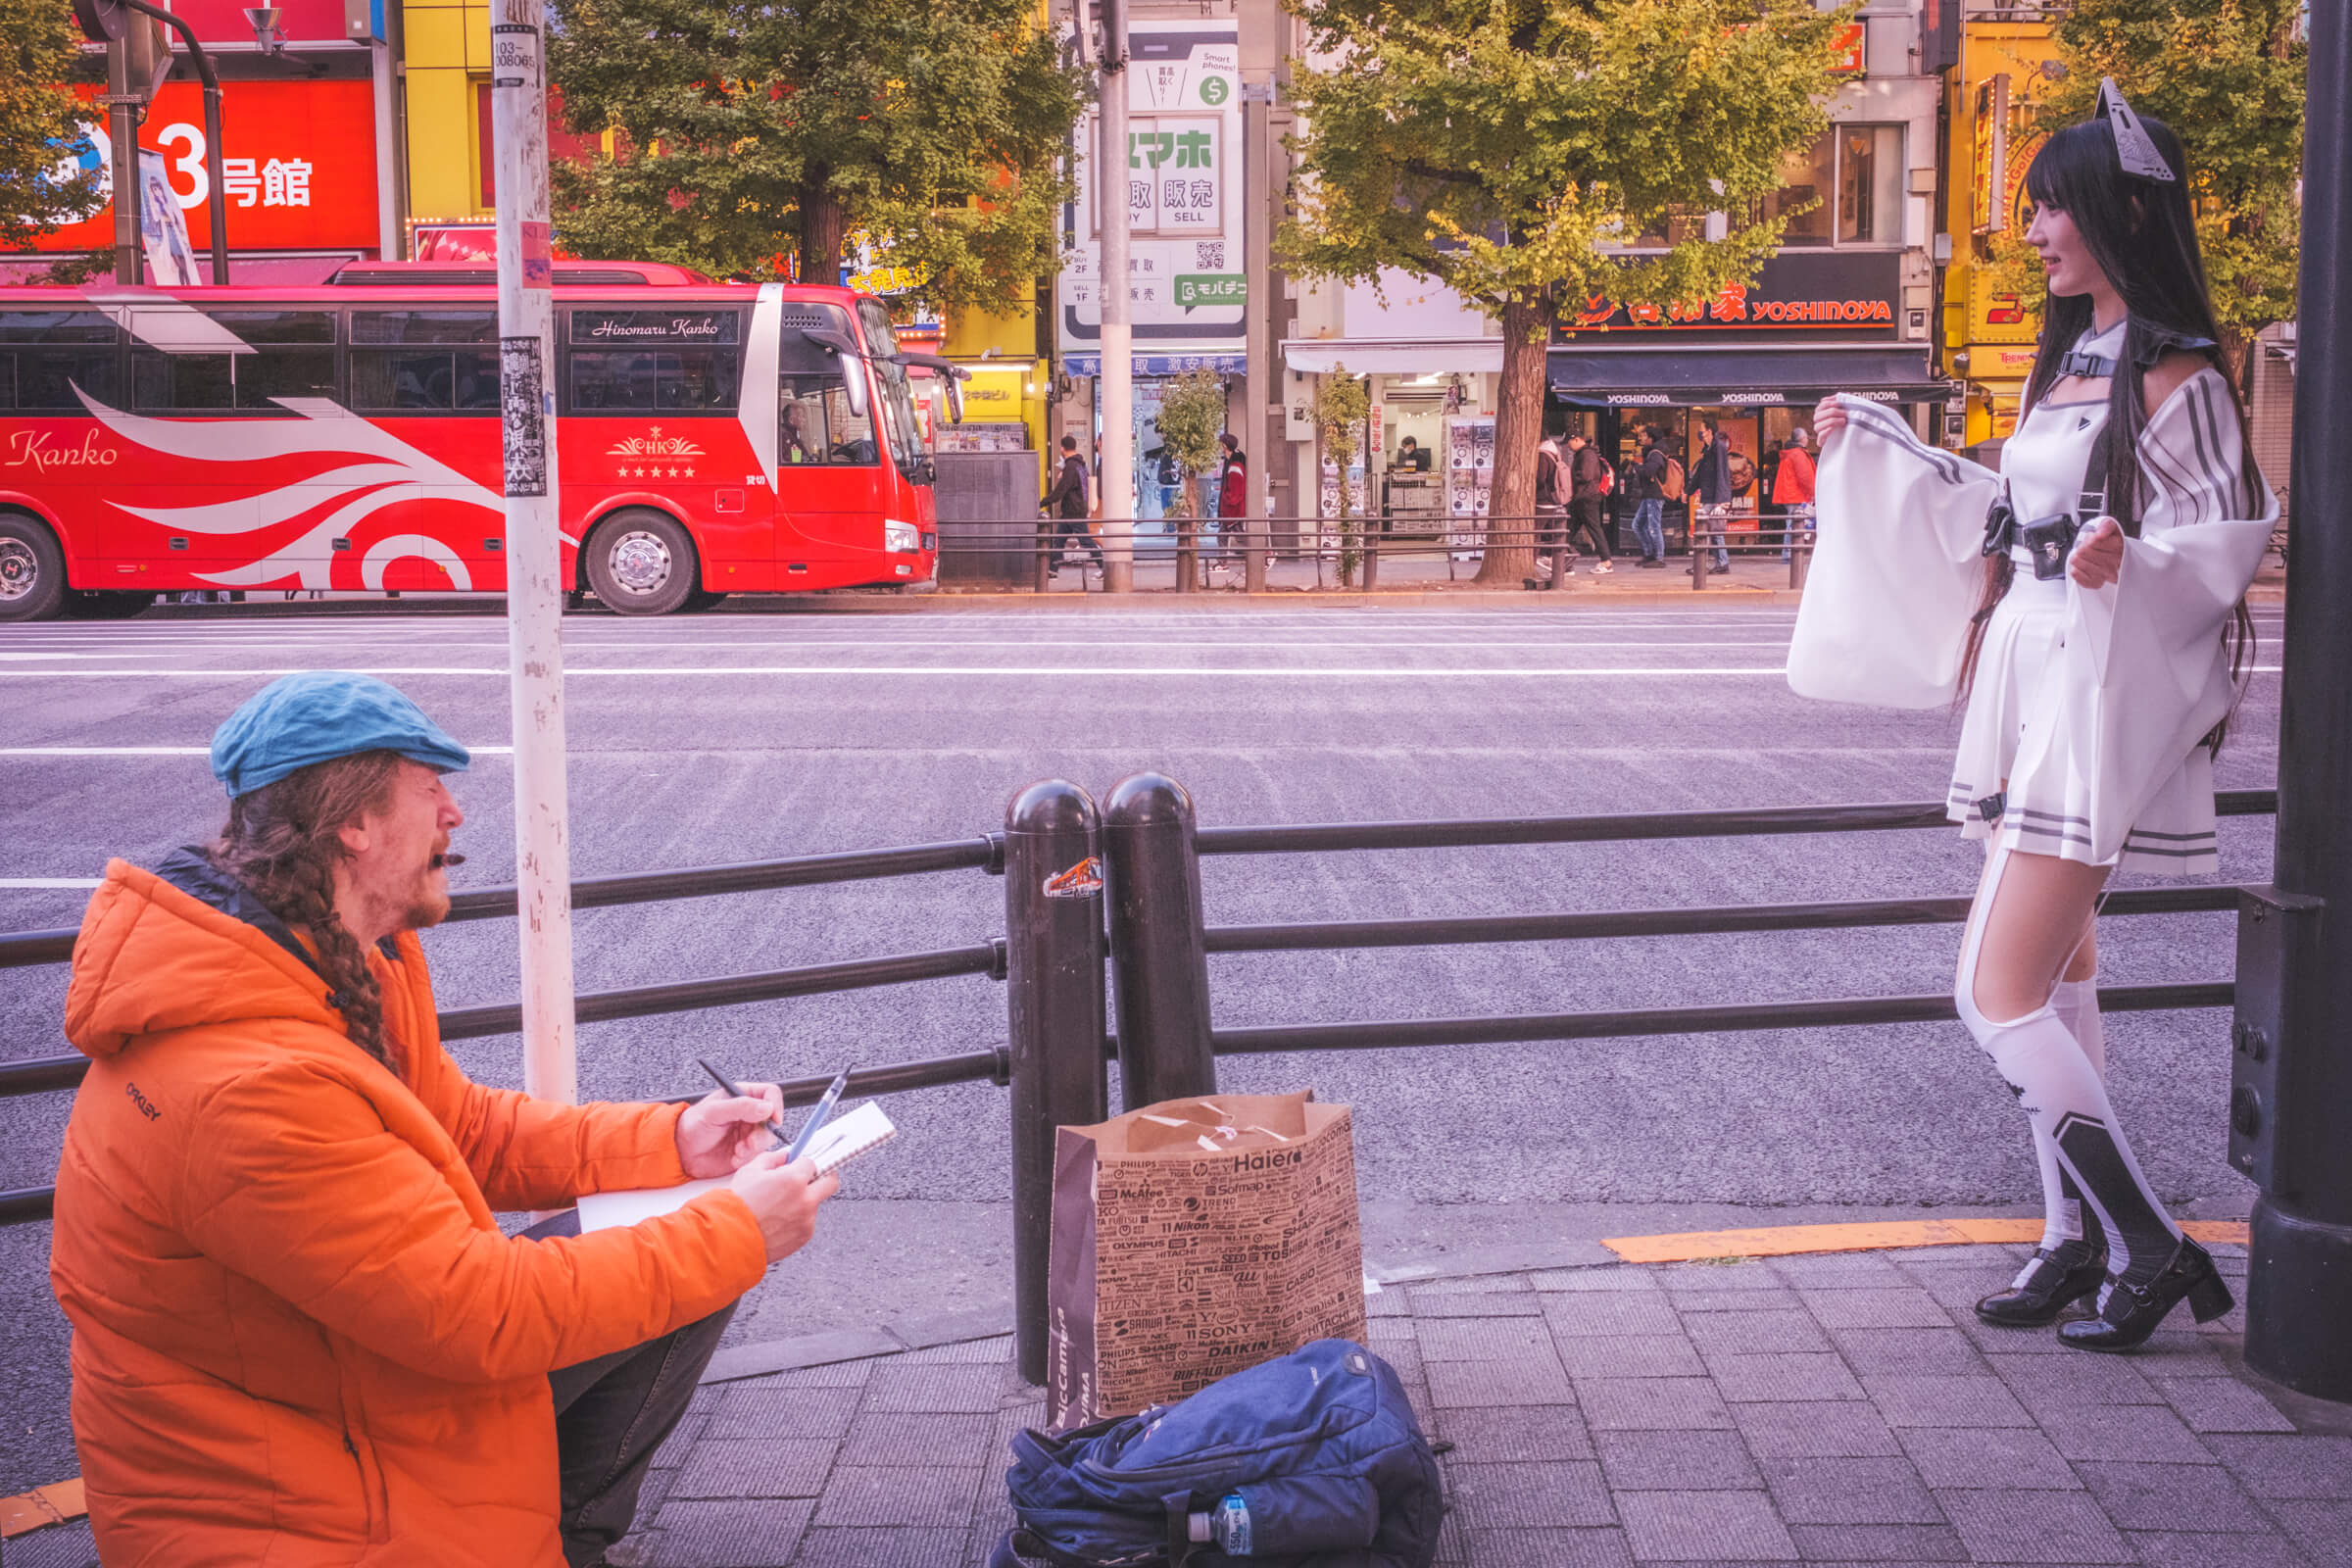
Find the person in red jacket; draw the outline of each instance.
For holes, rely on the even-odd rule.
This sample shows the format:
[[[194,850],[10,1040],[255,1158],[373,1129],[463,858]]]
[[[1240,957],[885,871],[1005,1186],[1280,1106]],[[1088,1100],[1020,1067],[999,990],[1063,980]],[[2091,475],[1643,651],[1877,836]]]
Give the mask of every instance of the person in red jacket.
[[[1791,545],[1801,537],[1804,543],[1811,544],[1815,494],[1816,466],[1809,450],[1810,432],[1801,426],[1793,430],[1791,438],[1784,450],[1774,479],[1772,500],[1787,518],[1782,560],[1789,560]]]
[[[355,673],[308,672],[273,681],[215,735],[212,765],[232,799],[221,838],[145,870],[112,860],[74,949],[65,1032],[93,1061],[74,1102],[56,1180],[51,1283],[74,1328],[72,1412],[96,1547],[108,1565],[463,1565],[466,1568],[585,1568],[626,1533],[651,1456],[682,1414],[737,1298],[809,1237],[834,1179],[784,1161],[764,1124],[783,1107],[775,1085],[676,1104],[561,1104],[469,1082],[442,1048],[418,931],[447,915],[449,844],[465,817],[443,782],[468,756],[393,687]],[[698,1176],[726,1179],[672,1213],[582,1236],[573,1213],[510,1238],[497,1211],[558,1208],[583,1193],[674,1185]]]

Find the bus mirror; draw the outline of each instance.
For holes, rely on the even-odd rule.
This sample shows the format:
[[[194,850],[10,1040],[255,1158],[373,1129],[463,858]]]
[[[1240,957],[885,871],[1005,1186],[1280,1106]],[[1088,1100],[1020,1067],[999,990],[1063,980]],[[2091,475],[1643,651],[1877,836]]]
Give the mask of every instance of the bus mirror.
[[[943,377],[946,394],[946,401],[951,423],[958,425],[963,422],[965,415],[963,395],[959,377],[953,375]]]
[[[970,370],[943,357],[912,351],[904,351],[889,357],[893,362],[904,367],[929,369],[943,380],[951,423],[960,424],[964,417],[964,401],[960,383],[971,376]]]
[[[804,338],[845,359],[861,358],[858,345],[846,332],[830,327],[801,327]]]

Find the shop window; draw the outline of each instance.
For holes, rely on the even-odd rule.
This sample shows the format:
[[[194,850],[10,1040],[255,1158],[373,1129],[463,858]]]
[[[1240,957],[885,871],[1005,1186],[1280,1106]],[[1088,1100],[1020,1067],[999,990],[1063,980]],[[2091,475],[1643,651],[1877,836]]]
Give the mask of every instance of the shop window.
[[[119,332],[111,318],[94,312],[40,311],[36,312],[0,312],[0,408],[26,411],[84,412],[74,388],[111,406],[121,402],[116,345]]]
[[[335,318],[332,312],[214,310],[202,313],[249,346],[249,352],[236,354],[169,354],[143,347],[133,351],[132,387],[135,404],[146,411],[283,413],[277,399],[335,397]]]
[[[1901,126],[1897,125],[1839,125],[1835,132],[1838,143],[1838,238],[1840,243],[1892,245],[1901,243],[1904,183]]]
[[[1790,152],[1784,160],[1782,187],[1757,203],[1756,219],[1765,220],[1788,215],[1788,222],[1782,241],[1784,248],[1830,246],[1835,226],[1835,169],[1837,134],[1835,127],[1805,147]]]

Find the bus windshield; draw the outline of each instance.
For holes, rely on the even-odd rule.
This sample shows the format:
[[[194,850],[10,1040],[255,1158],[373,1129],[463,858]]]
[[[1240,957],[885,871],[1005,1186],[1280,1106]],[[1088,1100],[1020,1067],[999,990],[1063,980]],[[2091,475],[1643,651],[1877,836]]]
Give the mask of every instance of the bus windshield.
[[[896,334],[884,307],[872,299],[859,300],[858,310],[881,391],[882,420],[893,457],[901,472],[917,483],[930,483],[934,472],[922,444],[906,367],[880,358],[898,353]]]

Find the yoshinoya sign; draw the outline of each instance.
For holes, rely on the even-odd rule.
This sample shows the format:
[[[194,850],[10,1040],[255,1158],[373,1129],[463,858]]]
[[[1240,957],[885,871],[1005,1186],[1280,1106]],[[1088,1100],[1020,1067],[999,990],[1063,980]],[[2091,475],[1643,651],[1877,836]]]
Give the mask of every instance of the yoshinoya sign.
[[[1705,297],[1660,303],[1626,304],[1601,293],[1563,307],[1555,341],[1586,340],[1613,333],[1703,332],[1779,339],[1793,333],[1866,339],[1899,337],[1901,254],[1893,251],[1851,252],[1786,252],[1765,262],[1753,286],[1733,282]]]

